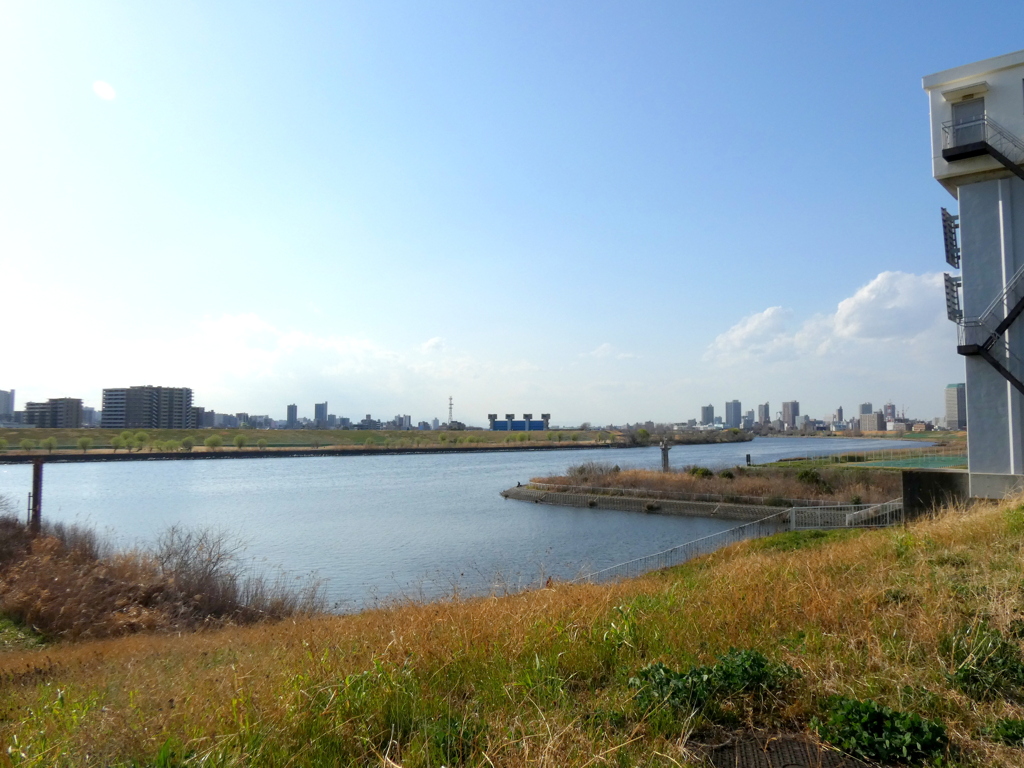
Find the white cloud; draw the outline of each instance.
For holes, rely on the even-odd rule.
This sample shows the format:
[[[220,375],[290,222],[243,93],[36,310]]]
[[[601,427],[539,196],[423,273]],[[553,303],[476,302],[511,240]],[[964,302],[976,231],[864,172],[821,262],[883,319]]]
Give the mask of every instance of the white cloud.
[[[421,345],[421,351],[425,353],[433,353],[442,351],[444,348],[444,339],[440,337],[433,337]]]
[[[915,275],[899,272],[883,272],[849,298],[840,302],[834,317],[836,335],[845,339],[890,341],[911,339],[931,329],[938,320],[944,319],[943,280],[941,273]]]
[[[116,99],[116,91],[110,84],[103,81],[95,81],[92,86],[94,93],[100,98],[108,101]]]
[[[776,306],[746,317],[718,336],[705,352],[704,361],[725,365],[742,364],[754,361],[764,363],[835,355],[885,343],[887,349],[916,345],[931,338],[944,338],[949,330],[944,313],[942,277],[939,273],[916,275],[899,272],[883,272],[848,298],[840,301],[834,314],[816,315],[796,324],[792,310]]]
[[[589,352],[579,354],[582,357],[590,357],[599,359],[613,357],[616,359],[634,359],[639,356],[634,353],[619,350],[610,343],[605,342]]]

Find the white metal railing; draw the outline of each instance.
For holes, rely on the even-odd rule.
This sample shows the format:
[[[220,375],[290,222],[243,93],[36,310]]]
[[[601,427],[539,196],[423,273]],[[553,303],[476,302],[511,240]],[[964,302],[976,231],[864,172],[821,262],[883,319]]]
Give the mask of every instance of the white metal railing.
[[[787,530],[884,527],[903,523],[904,519],[902,497],[882,504],[872,505],[848,505],[815,508],[795,507],[756,521],[703,537],[663,551],[621,563],[577,578],[573,583],[588,582],[594,583],[623,578],[632,578],[654,571],[682,564],[694,558],[711,553],[726,546],[742,541],[774,535]]]
[[[882,504],[866,505],[844,505],[794,508],[789,511],[790,530],[819,529],[851,527],[883,527],[903,522],[903,510],[902,497]]]
[[[943,140],[943,149],[950,149],[979,142],[986,142],[1012,162],[1019,166],[1024,165],[1024,143],[1009,131],[986,114],[973,120],[960,122],[948,121],[942,124]]]

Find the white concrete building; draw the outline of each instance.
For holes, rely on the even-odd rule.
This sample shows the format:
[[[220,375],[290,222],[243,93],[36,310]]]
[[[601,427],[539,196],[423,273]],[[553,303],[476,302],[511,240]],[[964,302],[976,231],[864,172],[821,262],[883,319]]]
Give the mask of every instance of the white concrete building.
[[[1024,320],[1017,319],[1024,310],[1024,50],[944,71],[922,79],[930,101],[933,175],[958,202],[959,219],[943,210],[947,262],[962,275],[946,274],[947,314],[960,326],[957,352],[965,357],[968,456],[971,496],[999,497],[1024,484]]]

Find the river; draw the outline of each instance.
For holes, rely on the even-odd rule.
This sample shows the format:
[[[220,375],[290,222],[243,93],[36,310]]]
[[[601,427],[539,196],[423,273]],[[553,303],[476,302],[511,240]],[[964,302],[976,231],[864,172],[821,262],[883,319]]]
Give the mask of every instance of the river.
[[[618,463],[623,468],[660,467],[659,448],[301,458],[60,464],[46,464],[43,503],[43,519],[89,525],[120,546],[147,544],[172,525],[211,526],[245,542],[244,556],[260,568],[294,577],[313,576],[324,581],[328,599],[336,611],[356,610],[389,599],[429,600],[447,595],[513,591],[541,583],[548,576],[565,579],[668,548],[739,524],[735,522],[538,505],[502,499],[499,491],[535,476],[561,473],[570,465],[590,460]],[[756,464],[787,457],[916,446],[922,443],[884,439],[758,438],[749,443],[674,447],[670,453],[673,467],[697,464],[714,468],[743,464],[748,452]],[[7,496],[22,511],[31,485],[31,468],[26,465],[0,465],[0,496]]]

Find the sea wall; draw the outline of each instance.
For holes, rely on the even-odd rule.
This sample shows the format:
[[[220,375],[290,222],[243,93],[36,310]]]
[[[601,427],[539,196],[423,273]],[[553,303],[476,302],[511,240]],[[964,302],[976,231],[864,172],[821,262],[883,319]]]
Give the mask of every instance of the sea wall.
[[[508,499],[561,506],[597,508],[651,514],[659,514],[746,521],[760,520],[775,514],[784,515],[785,511],[776,506],[750,505],[744,504],[672,500],[535,490],[524,486],[511,488],[501,492],[502,496]]]

